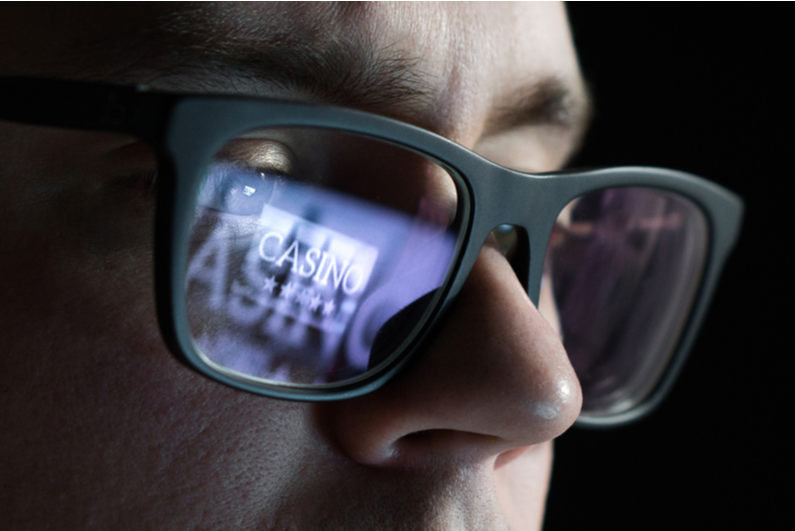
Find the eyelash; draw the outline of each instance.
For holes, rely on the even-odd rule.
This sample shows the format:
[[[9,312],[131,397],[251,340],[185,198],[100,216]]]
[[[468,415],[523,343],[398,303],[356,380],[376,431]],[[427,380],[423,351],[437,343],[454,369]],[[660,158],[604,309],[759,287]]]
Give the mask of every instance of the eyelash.
[[[139,192],[145,197],[153,197],[156,195],[158,171],[154,170],[146,170],[131,173],[124,179],[126,188],[134,192]]]

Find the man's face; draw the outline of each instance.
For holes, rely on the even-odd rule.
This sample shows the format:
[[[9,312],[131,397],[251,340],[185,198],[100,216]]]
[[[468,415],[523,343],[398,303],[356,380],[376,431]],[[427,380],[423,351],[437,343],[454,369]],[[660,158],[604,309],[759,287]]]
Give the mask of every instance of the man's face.
[[[578,382],[556,333],[530,301],[497,245],[487,242],[453,310],[434,339],[403,372],[377,392],[356,399],[322,404],[278,401],[236,391],[203,378],[179,364],[164,346],[156,324],[152,272],[152,223],[155,204],[147,181],[155,167],[150,149],[121,135],[41,128],[1,122],[0,127],[0,330],[5,348],[0,360],[1,465],[0,522],[2,528],[171,529],[533,529],[540,526],[551,463],[552,439],[568,428],[578,415],[581,400]],[[339,104],[390,116],[437,132],[499,163],[527,171],[554,170],[562,165],[580,137],[583,91],[562,5],[546,4],[206,5],[104,6],[83,14],[80,7],[4,7],[0,20],[0,75],[48,77],[146,83],[156,89],[285,97]]]

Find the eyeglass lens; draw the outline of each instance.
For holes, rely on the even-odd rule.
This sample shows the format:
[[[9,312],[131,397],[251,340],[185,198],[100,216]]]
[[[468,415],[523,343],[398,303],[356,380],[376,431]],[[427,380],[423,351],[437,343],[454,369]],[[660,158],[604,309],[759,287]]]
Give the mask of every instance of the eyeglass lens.
[[[334,131],[303,128],[254,130],[227,143],[214,159],[201,188],[192,229],[187,277],[187,313],[193,338],[208,362],[227,372],[276,384],[318,385],[339,383],[360,376],[387,360],[414,331],[450,271],[459,234],[454,226],[457,210],[456,184],[441,166],[410,151],[387,143]]]
[[[583,390],[583,411],[594,416],[621,413],[642,401],[652,390],[667,365],[679,339],[698,287],[707,251],[708,230],[704,216],[692,202],[676,194],[656,189],[627,187],[598,190],[579,197],[567,205],[559,215],[548,245],[542,291],[541,308],[554,308],[556,315],[547,315],[548,320],[557,320],[564,344]]]
[[[188,321],[194,341],[205,360],[222,372],[277,385],[318,385],[342,383],[366,374],[390,358],[431,312],[437,292],[450,274],[461,235],[457,216],[459,200],[454,179],[438,164],[404,148],[352,134],[311,128],[276,128],[251,131],[228,142],[214,157],[201,186],[191,234],[186,290]],[[700,210],[685,197],[650,188],[610,188],[585,194],[568,204],[559,216],[549,242],[539,308],[560,333],[583,388],[585,413],[597,415],[613,414],[629,409],[648,395],[669,361],[698,287],[707,247],[707,224]]]

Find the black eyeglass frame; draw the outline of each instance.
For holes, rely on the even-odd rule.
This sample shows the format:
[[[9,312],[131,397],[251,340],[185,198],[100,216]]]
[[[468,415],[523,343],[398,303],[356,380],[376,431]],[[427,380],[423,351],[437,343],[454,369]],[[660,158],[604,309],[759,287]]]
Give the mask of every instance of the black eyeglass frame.
[[[678,171],[641,167],[630,167],[535,174],[524,173],[499,166],[457,144],[431,132],[391,119],[355,110],[311,103],[244,97],[177,94],[152,92],[148,88],[33,78],[0,78],[0,119],[36,125],[129,133],[153,145],[158,155],[158,175],[155,247],[155,283],[158,318],[163,338],[174,355],[193,370],[232,387],[275,398],[314,401],[354,398],[379,388],[401,369],[432,333],[441,316],[449,310],[467,278],[489,233],[502,224],[524,228],[529,252],[526,275],[516,272],[533,303],[537,306],[547,244],[559,212],[572,200],[582,194],[609,187],[646,187],[673,192],[689,199],[702,210],[709,227],[708,249],[700,284],[673,356],[655,388],[641,403],[614,416],[580,416],[576,424],[587,426],[606,426],[627,422],[646,415],[659,404],[670,389],[694,341],[726,259],[737,238],[743,211],[743,201],[730,191],[704,179]],[[433,311],[416,326],[413,336],[375,372],[350,381],[318,387],[269,386],[215,370],[202,359],[190,333],[185,306],[185,282],[189,235],[200,184],[211,159],[226,142],[245,131],[265,127],[306,127],[330,129],[372,138],[406,148],[442,165],[456,182],[462,230],[456,258]]]

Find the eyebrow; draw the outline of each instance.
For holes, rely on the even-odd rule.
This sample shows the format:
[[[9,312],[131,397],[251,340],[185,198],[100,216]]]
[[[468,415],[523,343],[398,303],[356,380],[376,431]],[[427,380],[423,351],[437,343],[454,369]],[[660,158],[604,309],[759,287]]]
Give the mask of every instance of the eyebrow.
[[[392,109],[413,114],[431,103],[434,91],[425,77],[416,67],[417,61],[400,53],[378,53],[370,49],[363,49],[346,42],[334,42],[320,49],[303,43],[300,47],[259,47],[255,50],[203,50],[194,59],[203,69],[212,68],[217,75],[238,79],[242,76],[255,83],[263,83],[283,89],[296,90],[326,103],[343,106],[353,106],[365,109]]]
[[[559,126],[574,132],[576,137],[581,137],[587,128],[593,113],[590,94],[584,83],[578,94],[562,80],[554,77],[548,77],[537,81],[528,83],[514,90],[502,99],[503,103],[492,109],[485,126],[484,136],[495,135],[514,129],[537,125],[548,125]]]
[[[129,81],[146,82],[164,77],[163,73],[187,77],[208,92],[226,91],[244,82],[255,87],[268,86],[330,104],[356,108],[427,126],[427,116],[432,115],[439,95],[428,74],[422,71],[419,60],[398,47],[377,46],[362,35],[354,33],[353,39],[342,32],[329,38],[316,28],[304,27],[302,31],[289,31],[277,25],[267,24],[240,32],[231,38],[224,32],[219,32],[201,16],[190,17],[183,11],[180,17],[166,20],[147,30],[143,39],[130,48],[138,50],[138,55],[113,73],[114,77],[126,77]],[[491,109],[484,130],[484,137],[528,126],[541,125],[562,126],[577,140],[584,133],[591,115],[590,99],[586,90],[569,86],[559,78],[548,76],[528,83],[500,97],[501,104]]]
[[[378,47],[359,34],[357,40],[339,34],[329,38],[316,31],[312,37],[306,39],[305,32],[287,32],[283,29],[264,26],[231,38],[217,32],[200,20],[180,20],[176,23],[160,24],[147,30],[145,37],[131,46],[137,50],[135,57],[105,76],[136,83],[152,83],[171,76],[186,77],[201,90],[217,93],[235,91],[235,86],[246,86],[240,93],[248,96],[262,88],[279,89],[328,104],[357,108],[398,118],[418,118],[433,106],[437,90],[419,67],[419,60],[396,47]]]

